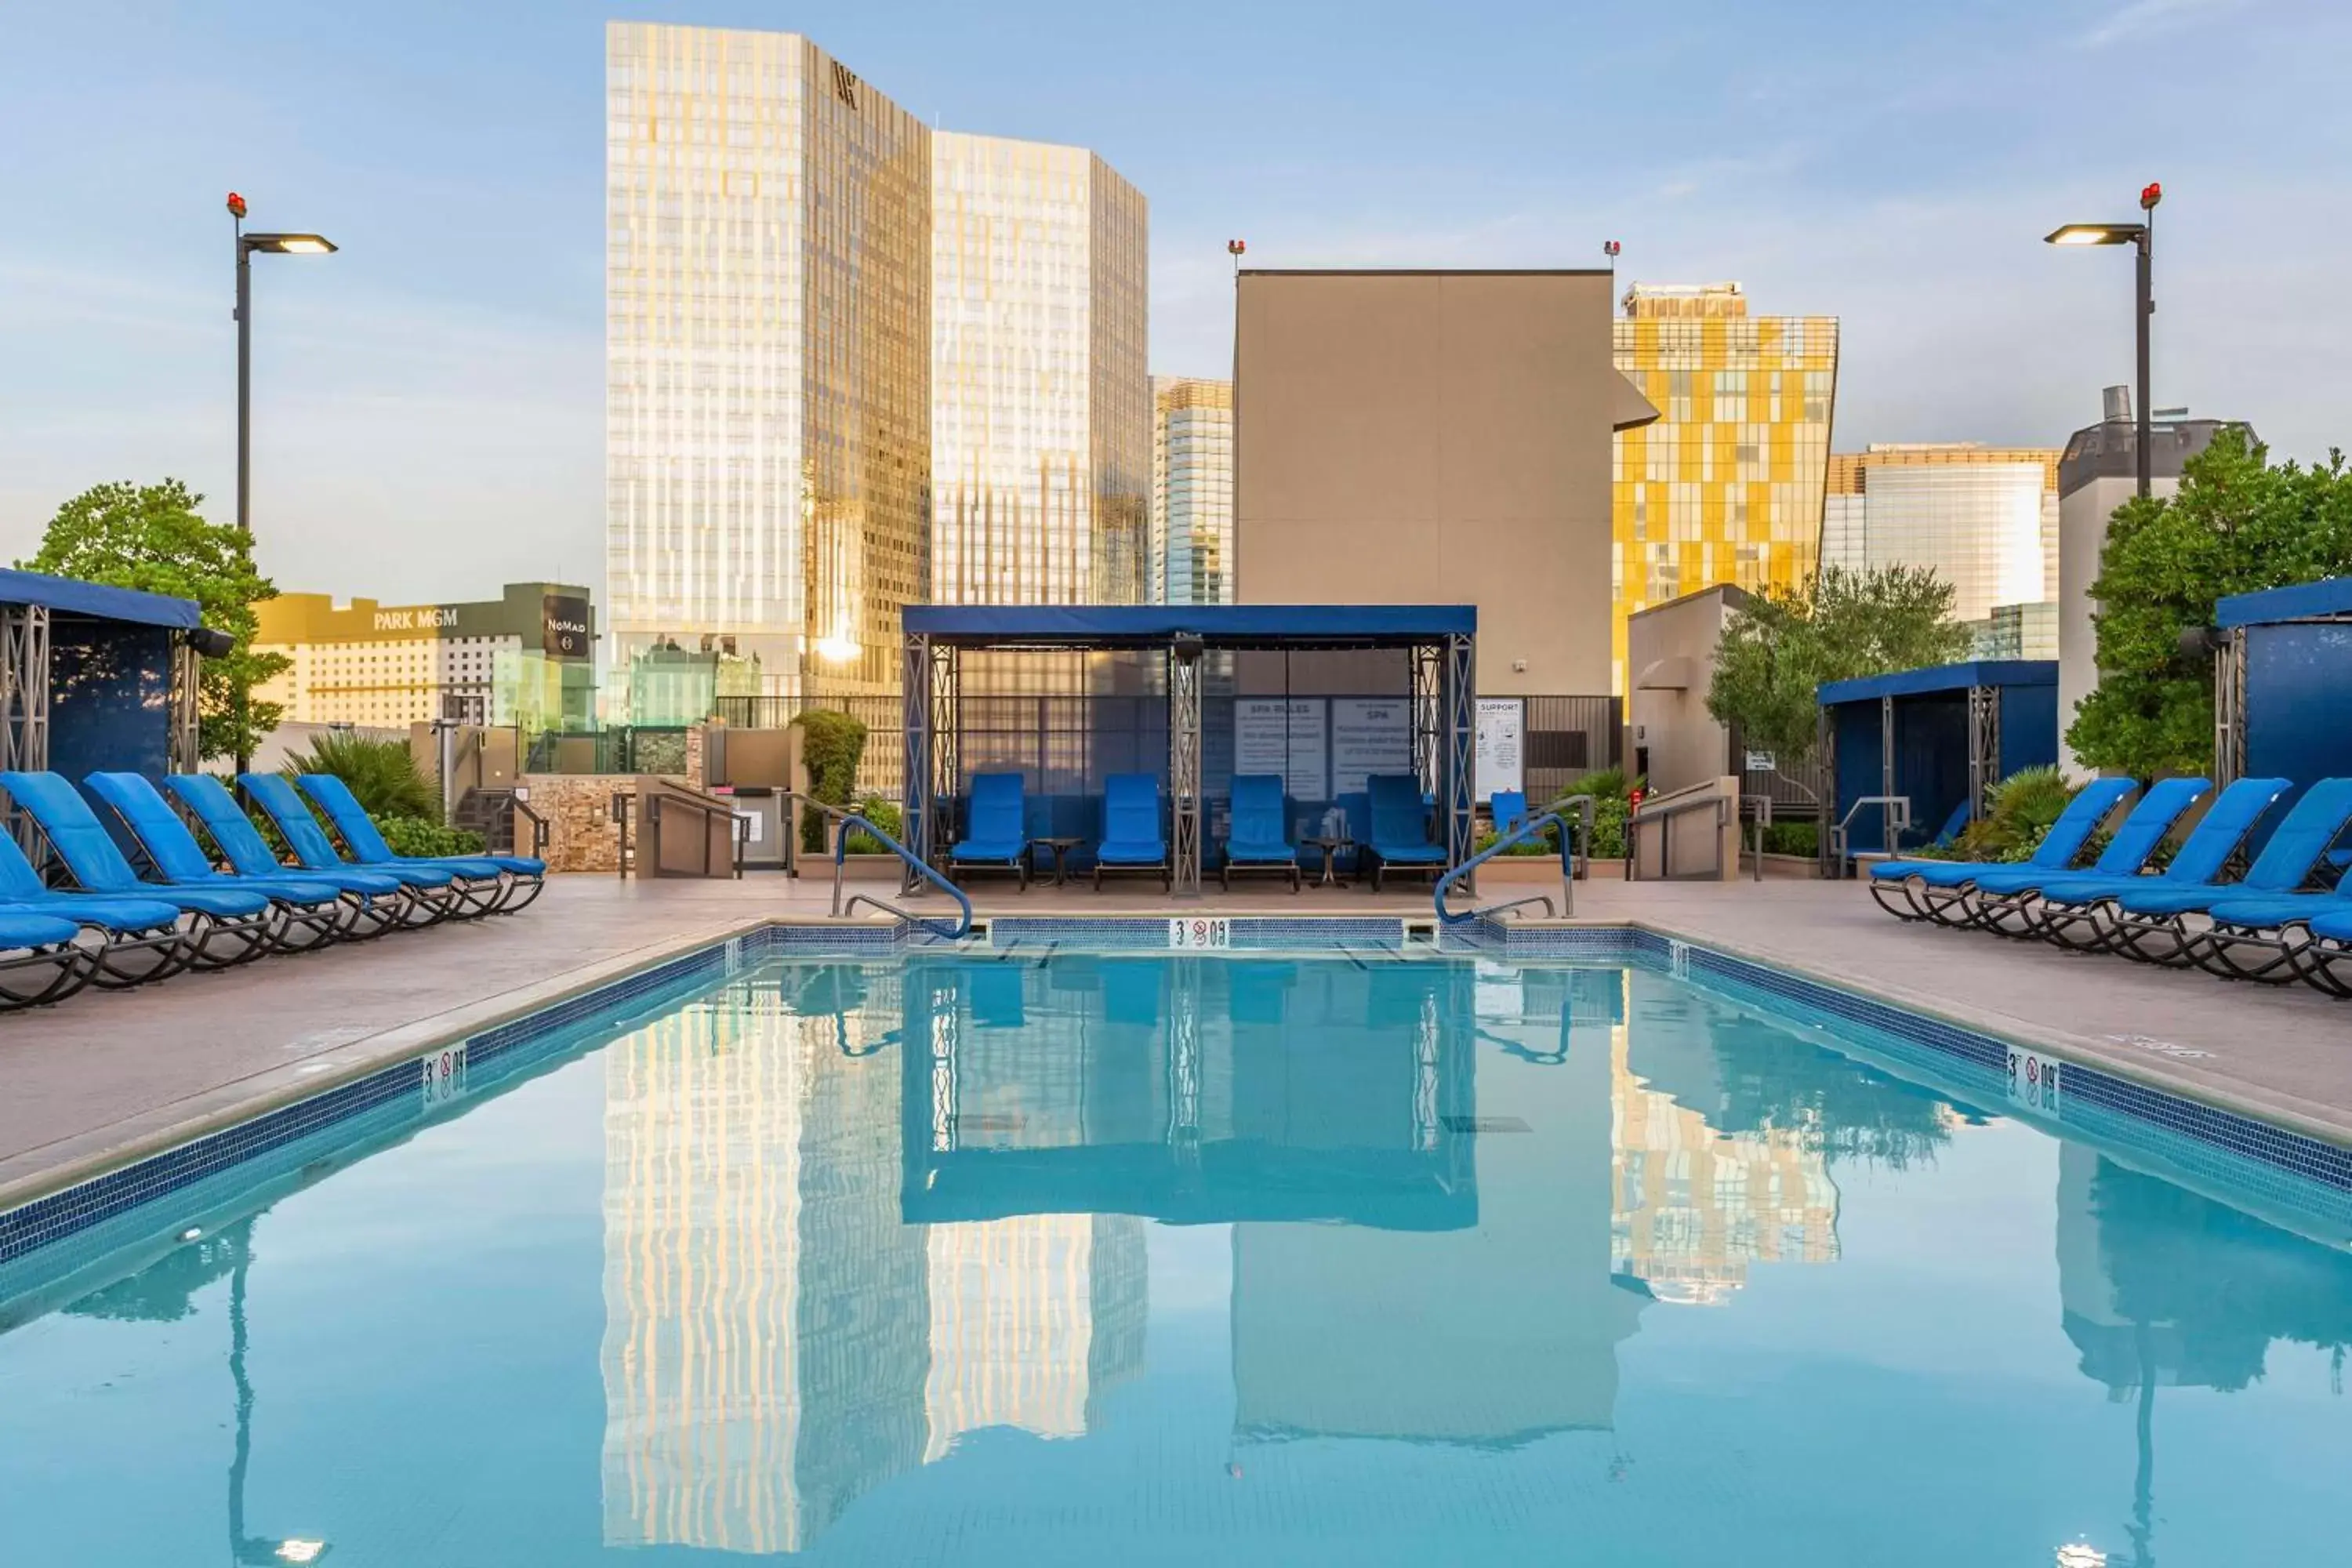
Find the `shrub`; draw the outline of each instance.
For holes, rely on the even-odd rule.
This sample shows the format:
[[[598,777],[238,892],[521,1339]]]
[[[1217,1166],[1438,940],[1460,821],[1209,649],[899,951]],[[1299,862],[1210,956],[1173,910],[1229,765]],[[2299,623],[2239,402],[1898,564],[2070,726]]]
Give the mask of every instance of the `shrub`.
[[[419,768],[405,742],[331,731],[314,736],[309,756],[290,759],[281,771],[289,780],[306,773],[331,774],[342,780],[370,816],[378,819],[401,816],[438,822],[444,816],[435,785]]]
[[[485,847],[483,837],[478,833],[451,827],[428,819],[411,816],[378,817],[378,826],[394,854],[403,856],[444,857],[481,853]]]
[[[1997,862],[2019,862],[2031,858],[2075,792],[2055,766],[2024,769],[2000,781],[1993,787],[1988,811],[1961,833],[1956,847],[1956,858]]]
[[[1821,823],[1815,819],[1774,820],[1765,828],[1765,848],[1770,854],[1816,858],[1821,847]]]
[[[803,734],[803,757],[810,780],[808,794],[816,800],[835,806],[846,806],[851,799],[867,734],[867,727],[854,716],[839,710],[819,709],[803,711],[792,721]],[[823,813],[810,812],[802,816],[802,848],[806,853],[821,854],[826,849],[828,819]]]
[[[868,796],[856,807],[857,813],[879,829],[894,837],[903,837],[901,826],[902,819],[898,805],[878,796]],[[851,829],[846,847],[849,853],[890,853],[887,846],[861,830]]]

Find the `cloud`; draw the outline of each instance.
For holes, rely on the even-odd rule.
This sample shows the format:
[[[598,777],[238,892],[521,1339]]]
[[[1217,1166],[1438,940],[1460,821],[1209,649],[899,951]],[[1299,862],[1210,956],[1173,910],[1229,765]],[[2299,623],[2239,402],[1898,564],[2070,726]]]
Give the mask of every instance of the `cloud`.
[[[2080,47],[2095,48],[2181,28],[2204,18],[2239,8],[2246,0],[2130,0],[2075,40]]]

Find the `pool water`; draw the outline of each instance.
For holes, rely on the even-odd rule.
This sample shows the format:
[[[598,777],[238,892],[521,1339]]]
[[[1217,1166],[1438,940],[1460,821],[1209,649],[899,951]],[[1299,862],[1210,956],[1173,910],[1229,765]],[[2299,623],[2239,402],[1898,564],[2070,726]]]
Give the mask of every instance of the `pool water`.
[[[2051,1563],[2077,1545],[2114,1564],[2342,1561],[2352,1424],[2341,1373],[2352,1330],[2352,1259],[2324,1225],[2267,1220],[2133,1163],[1896,1076],[1818,1019],[1779,1016],[1652,971],[1444,959],[1024,954],[770,964],[588,1037],[578,1051],[329,1170],[263,1190],[137,1268],[0,1333],[0,1563],[650,1565],[778,1553],[824,1564]]]

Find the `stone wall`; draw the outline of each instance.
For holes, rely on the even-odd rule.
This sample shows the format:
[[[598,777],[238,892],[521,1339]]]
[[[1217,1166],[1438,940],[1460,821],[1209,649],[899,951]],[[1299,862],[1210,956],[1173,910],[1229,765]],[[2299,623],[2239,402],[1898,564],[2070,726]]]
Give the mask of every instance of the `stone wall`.
[[[620,835],[609,810],[614,794],[635,795],[639,780],[634,775],[603,774],[524,774],[518,782],[527,793],[527,805],[548,823],[547,863],[551,871],[617,873]]]

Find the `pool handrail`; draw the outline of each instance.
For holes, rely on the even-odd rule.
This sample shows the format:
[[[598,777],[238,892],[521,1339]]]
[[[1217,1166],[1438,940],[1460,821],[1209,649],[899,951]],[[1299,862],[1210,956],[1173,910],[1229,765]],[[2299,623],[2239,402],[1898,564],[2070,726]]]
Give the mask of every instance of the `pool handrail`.
[[[1578,794],[1559,798],[1539,812],[1532,813],[1513,830],[1499,836],[1495,843],[1444,873],[1436,882],[1433,896],[1436,914],[1442,925],[1454,929],[1475,919],[1537,903],[1544,904],[1547,915],[1573,916],[1573,884],[1579,871],[1588,859],[1597,799],[1591,794]],[[1562,902],[1556,912],[1549,895],[1538,894],[1456,912],[1447,910],[1446,898],[1453,885],[1488,858],[1557,825],[1562,836]],[[1575,827],[1560,814],[1570,806],[1577,809]]]
[[[832,918],[842,918],[863,902],[949,940],[960,940],[971,932],[975,911],[968,895],[894,837],[860,815],[832,805],[801,792],[786,790],[777,793],[787,803],[796,801],[814,808],[841,826],[835,836],[833,858],[835,868],[831,910]],[[912,873],[948,893],[960,908],[960,918],[952,923],[915,913],[872,895],[861,893],[843,900],[847,841],[852,828],[865,832],[898,857]]]

